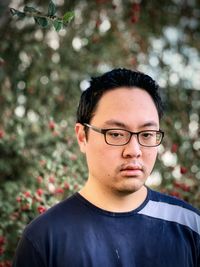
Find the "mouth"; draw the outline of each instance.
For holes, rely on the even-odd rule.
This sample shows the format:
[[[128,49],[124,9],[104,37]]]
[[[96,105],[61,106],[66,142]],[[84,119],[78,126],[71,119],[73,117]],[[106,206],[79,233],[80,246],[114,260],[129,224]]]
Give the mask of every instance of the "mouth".
[[[141,174],[143,171],[143,166],[142,168],[141,164],[131,164],[133,163],[130,164],[122,165],[121,169],[120,170],[120,171],[123,176],[127,176],[131,177],[141,175]]]

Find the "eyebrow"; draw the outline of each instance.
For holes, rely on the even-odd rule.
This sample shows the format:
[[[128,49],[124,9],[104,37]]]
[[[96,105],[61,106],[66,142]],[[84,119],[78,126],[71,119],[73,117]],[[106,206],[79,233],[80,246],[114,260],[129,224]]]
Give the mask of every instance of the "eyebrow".
[[[126,124],[122,122],[117,120],[112,119],[107,121],[103,124],[107,127],[107,126],[110,127],[108,126],[116,127],[129,128],[127,124],[126,126]],[[145,122],[146,123],[140,125],[139,128],[153,127],[157,127],[159,126],[158,123],[157,123],[154,121],[149,121]]]
[[[106,126],[114,126],[119,127],[126,128],[126,125],[122,122],[115,120],[111,120],[113,119],[107,121],[103,124]]]

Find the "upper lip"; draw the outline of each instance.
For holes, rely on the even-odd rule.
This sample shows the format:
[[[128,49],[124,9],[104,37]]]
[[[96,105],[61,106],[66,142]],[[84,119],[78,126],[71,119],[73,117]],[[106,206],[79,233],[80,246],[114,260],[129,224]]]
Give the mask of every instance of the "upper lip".
[[[132,163],[128,163],[130,164],[126,164],[122,166],[121,171],[128,170],[142,170],[142,168],[141,164],[137,163],[138,164]]]

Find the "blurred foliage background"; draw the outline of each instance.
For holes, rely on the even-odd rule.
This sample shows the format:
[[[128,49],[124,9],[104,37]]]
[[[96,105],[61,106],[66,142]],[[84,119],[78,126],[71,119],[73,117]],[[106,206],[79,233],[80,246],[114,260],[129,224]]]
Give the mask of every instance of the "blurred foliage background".
[[[81,91],[87,87],[90,76],[95,76],[116,67],[123,67],[137,69],[150,75],[160,84],[165,106],[165,115],[160,127],[165,131],[165,139],[160,148],[158,160],[154,171],[147,182],[148,185],[166,193],[179,197],[200,209],[200,128],[199,124],[200,104],[200,2],[196,0],[163,0],[159,1],[135,0],[73,0],[54,0],[58,16],[62,17],[66,11],[75,11],[75,18],[58,33],[51,27],[43,28],[36,24],[32,17],[20,19],[16,16],[12,17],[8,8],[22,10],[26,5],[34,7],[44,13],[48,10],[49,1],[1,0],[0,5],[0,187],[0,266],[10,266],[16,245],[25,225],[38,214],[43,212],[58,201],[78,190],[87,178],[87,172],[83,156],[79,153],[73,131],[76,109]]]

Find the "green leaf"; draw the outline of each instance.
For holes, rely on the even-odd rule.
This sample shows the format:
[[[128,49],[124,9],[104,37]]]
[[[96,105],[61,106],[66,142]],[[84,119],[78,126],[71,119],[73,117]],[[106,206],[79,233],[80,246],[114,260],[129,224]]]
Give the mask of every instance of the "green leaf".
[[[13,16],[16,15],[20,18],[24,18],[25,17],[25,13],[17,10],[13,8],[10,8],[10,11]]]
[[[48,26],[48,20],[46,18],[38,17],[34,17],[35,22],[42,27],[44,27],[44,28]]]
[[[24,12],[37,13],[39,14],[40,12],[33,7],[25,6],[24,8]]]
[[[54,16],[56,12],[56,7],[54,3],[52,2],[54,1],[50,1],[48,8],[48,16]]]
[[[61,30],[63,26],[63,21],[59,20],[55,20],[53,23],[53,25],[55,29],[57,32]]]
[[[74,11],[68,11],[70,12],[66,12],[63,17],[63,21],[64,23],[68,23],[73,19],[75,15]]]

